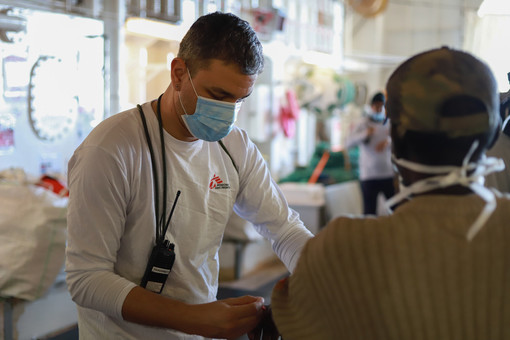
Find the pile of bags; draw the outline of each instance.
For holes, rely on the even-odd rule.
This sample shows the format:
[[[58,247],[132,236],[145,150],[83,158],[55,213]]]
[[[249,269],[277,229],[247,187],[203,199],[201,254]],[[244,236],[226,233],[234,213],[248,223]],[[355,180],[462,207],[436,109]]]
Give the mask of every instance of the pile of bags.
[[[58,194],[47,185],[47,179],[43,182],[39,180],[28,180],[23,170],[17,169],[11,169],[0,172],[0,297],[12,297],[32,301],[44,295],[54,282],[64,264],[66,240],[66,215],[68,199],[67,192],[60,190]]]

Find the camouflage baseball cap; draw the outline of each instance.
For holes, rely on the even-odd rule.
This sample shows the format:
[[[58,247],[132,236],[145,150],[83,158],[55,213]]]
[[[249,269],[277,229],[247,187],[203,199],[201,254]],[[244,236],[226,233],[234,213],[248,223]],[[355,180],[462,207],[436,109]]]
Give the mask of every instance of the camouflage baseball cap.
[[[491,131],[495,132],[499,125],[499,95],[495,79],[489,67],[483,62],[468,53],[443,47],[415,55],[399,66],[390,77],[387,83],[387,94],[386,111],[399,136],[403,136],[406,131],[412,131],[436,133],[444,133],[451,138],[481,134]],[[441,115],[441,107],[451,98],[462,97],[472,97],[482,102],[487,110],[469,115],[451,117]]]

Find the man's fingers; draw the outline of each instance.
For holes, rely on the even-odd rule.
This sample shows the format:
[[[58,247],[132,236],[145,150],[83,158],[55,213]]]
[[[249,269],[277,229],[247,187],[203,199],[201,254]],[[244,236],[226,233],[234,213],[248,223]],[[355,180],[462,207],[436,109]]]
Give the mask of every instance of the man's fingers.
[[[230,305],[242,305],[260,301],[263,305],[264,299],[261,297],[259,297],[247,295],[243,296],[234,298],[230,298],[222,300],[224,302],[229,304]]]
[[[236,305],[231,307],[235,309],[235,312],[238,316],[240,319],[249,318],[254,318],[258,320],[262,318],[263,311],[262,307],[264,303],[260,300],[254,302],[242,305]]]

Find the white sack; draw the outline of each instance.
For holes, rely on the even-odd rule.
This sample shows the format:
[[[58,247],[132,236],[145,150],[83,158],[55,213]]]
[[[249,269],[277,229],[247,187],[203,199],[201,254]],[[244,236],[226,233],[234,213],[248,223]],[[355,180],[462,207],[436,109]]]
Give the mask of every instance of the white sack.
[[[66,236],[66,220],[67,198],[61,197],[46,189],[30,184],[23,184],[8,182],[0,182],[0,296],[7,297],[14,297],[27,300],[34,300],[42,296],[52,285],[63,266],[65,254]]]

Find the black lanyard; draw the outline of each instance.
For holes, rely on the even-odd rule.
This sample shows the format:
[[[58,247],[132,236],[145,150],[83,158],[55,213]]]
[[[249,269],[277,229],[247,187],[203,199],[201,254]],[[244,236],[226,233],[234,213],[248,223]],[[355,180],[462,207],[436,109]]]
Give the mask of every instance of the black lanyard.
[[[164,243],[165,236],[178,199],[181,193],[178,189],[173,205],[166,223],[165,223],[167,199],[167,182],[166,159],[166,155],[160,105],[162,95],[160,95],[157,102],[157,115],[160,135],[163,173],[163,197],[162,214],[159,213],[159,183],[158,176],[152,144],[146,122],[142,107],[138,103],[137,107],[141,117],[150,154],[152,167],[154,188],[154,194],[156,225],[156,244],[160,245]]]
[[[166,215],[167,181],[166,160],[166,155],[164,139],[162,119],[160,106],[162,95],[159,95],[157,103],[157,114],[160,136],[162,155],[163,181],[163,211],[161,215],[159,213],[159,188],[158,175],[154,157],[154,154],[150,137],[142,107],[138,103],[137,107],[142,120],[145,134],[151,158],[154,188],[155,206],[155,213],[157,226],[156,231],[156,244],[162,244],[172,216],[177,201],[181,192],[178,190],[171,210],[167,221],[165,223],[164,219]],[[231,155],[221,140],[217,141],[230,159],[237,173],[239,173],[239,170]]]

